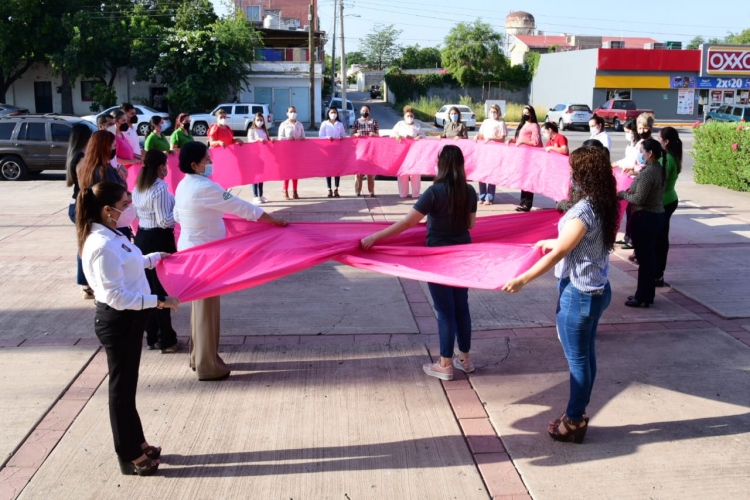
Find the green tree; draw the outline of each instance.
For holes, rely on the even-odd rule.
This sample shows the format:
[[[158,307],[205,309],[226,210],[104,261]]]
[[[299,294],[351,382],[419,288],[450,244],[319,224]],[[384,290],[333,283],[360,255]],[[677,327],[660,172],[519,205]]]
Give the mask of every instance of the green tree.
[[[354,52],[350,52],[346,54],[346,64],[348,65],[357,64],[361,66],[367,66],[367,58],[362,52],[356,51]]]
[[[689,42],[688,43],[685,48],[688,50],[693,50],[698,49],[701,44],[705,43],[705,42],[704,38],[700,36],[696,36]]]
[[[536,52],[530,51],[524,55],[524,65],[526,70],[531,77],[535,76],[541,59],[541,54]]]
[[[508,62],[502,51],[503,35],[495,31],[492,26],[478,19],[472,23],[466,23],[462,22],[453,27],[445,39],[442,55],[443,67],[450,72],[461,85],[465,86],[479,83],[487,79],[494,79],[508,68]]]
[[[421,48],[418,43],[404,48],[401,56],[396,63],[402,69],[412,69],[435,68],[440,67],[442,61],[442,57],[439,49],[435,47],[427,47]]]
[[[398,43],[398,39],[402,31],[397,29],[392,25],[384,26],[380,24],[376,24],[372,32],[366,35],[360,46],[363,47],[362,53],[365,57],[368,66],[374,69],[381,70],[388,68],[401,54],[402,49]]]
[[[746,29],[739,33],[730,33],[726,38],[724,42],[731,44],[746,45],[750,44],[750,29]]]
[[[210,0],[183,0],[182,4],[178,7],[175,20],[175,28],[182,30],[200,30],[211,24],[215,23],[218,19]]]

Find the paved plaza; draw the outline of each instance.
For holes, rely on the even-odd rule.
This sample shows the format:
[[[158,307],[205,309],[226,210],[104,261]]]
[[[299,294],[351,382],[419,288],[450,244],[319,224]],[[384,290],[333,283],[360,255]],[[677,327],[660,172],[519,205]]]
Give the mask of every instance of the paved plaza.
[[[622,304],[635,290],[637,269],[619,248],[612,256],[612,305],[603,316],[597,344],[599,371],[589,410],[591,426],[583,446],[554,442],[546,435],[547,422],[562,413],[568,397],[568,370],[554,327],[555,285],[551,273],[515,295],[477,289],[469,292],[474,328],[472,353],[478,371],[445,383],[423,375],[421,365],[438,355],[437,325],[425,284],[359,270],[332,262],[222,298],[222,355],[234,371],[226,382],[199,382],[188,366],[187,349],[174,355],[144,350],[137,402],[148,440],[165,448],[158,476],[146,478],[121,476],[113,450],[107,410],[106,360],[93,331],[94,302],[82,300],[75,282],[75,231],[66,214],[70,192],[59,174],[44,174],[30,182],[0,183],[0,499],[392,499],[747,498],[750,487],[750,321],[749,297],[750,195],[692,183],[692,160],[688,158],[677,188],[681,203],[672,220],[672,245],[666,279],[673,287],[660,289],[652,309],[630,309]],[[352,177],[344,177],[341,199],[326,199],[325,179],[300,180],[300,201],[281,201],[281,183],[266,182],[267,210],[290,221],[397,221],[413,203],[398,198],[395,181],[377,181],[377,198],[355,198]],[[479,217],[512,212],[519,193],[503,188],[496,206],[480,206]],[[188,342],[190,305],[185,303],[174,316],[177,333]],[[232,190],[240,197],[252,199],[249,185]],[[536,207],[551,208],[553,201],[538,197]],[[574,148],[586,137],[570,134]],[[693,137],[685,131],[686,147]]]

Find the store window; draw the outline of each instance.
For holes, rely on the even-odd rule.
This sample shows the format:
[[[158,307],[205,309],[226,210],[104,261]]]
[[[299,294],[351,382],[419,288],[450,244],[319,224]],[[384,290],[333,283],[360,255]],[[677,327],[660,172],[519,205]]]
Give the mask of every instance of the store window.
[[[607,96],[606,100],[621,99],[633,99],[633,93],[632,89],[607,89]]]
[[[81,100],[85,102],[90,102],[94,100],[93,95],[93,90],[96,83],[95,81],[81,81]]]
[[[256,5],[246,6],[246,14],[248,21],[255,22],[262,22],[263,20],[261,17],[261,6]]]

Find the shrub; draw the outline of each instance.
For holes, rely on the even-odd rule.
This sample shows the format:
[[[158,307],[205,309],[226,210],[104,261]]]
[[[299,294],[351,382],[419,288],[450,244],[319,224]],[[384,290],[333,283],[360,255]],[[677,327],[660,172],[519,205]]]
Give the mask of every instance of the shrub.
[[[693,169],[695,182],[699,184],[710,184],[724,187],[738,191],[750,191],[750,131],[745,124],[729,123],[709,123],[694,128],[695,140],[694,147],[691,154],[695,160],[695,165]]]

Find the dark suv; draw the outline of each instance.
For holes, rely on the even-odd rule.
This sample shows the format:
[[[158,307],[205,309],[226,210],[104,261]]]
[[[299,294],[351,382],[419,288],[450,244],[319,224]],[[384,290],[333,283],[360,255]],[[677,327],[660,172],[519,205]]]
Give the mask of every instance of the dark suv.
[[[92,124],[77,117],[58,115],[21,115],[0,118],[0,177],[4,180],[22,180],[30,174],[37,174],[44,170],[65,170],[65,165],[69,138],[72,126],[77,123],[83,123],[94,131],[97,129]]]

